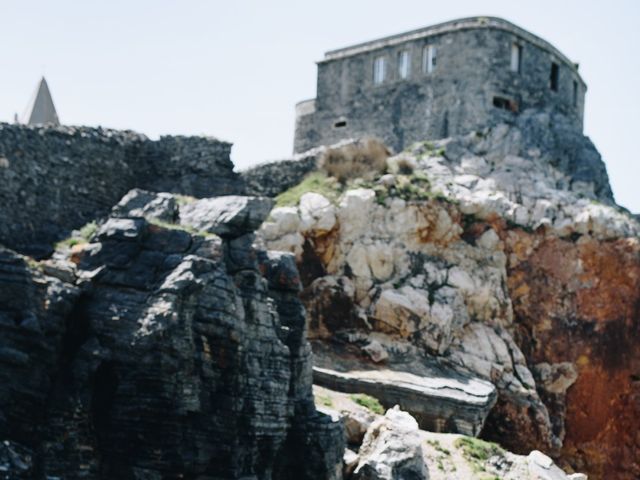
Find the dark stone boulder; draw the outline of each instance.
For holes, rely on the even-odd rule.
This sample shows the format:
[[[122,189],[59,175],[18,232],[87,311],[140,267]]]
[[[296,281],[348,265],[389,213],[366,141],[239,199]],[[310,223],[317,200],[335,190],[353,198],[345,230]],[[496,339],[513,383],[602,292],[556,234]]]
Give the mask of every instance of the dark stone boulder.
[[[174,223],[178,217],[178,206],[174,195],[166,193],[156,193],[136,188],[128,192],[112,210],[111,216],[116,217],[144,217],[148,219],[153,219],[165,222]]]
[[[253,232],[262,224],[269,214],[273,205],[273,201],[265,197],[254,197],[230,195],[221,197],[202,199],[183,205],[180,209],[180,221],[181,225],[197,230],[216,234],[222,237],[234,238]]]

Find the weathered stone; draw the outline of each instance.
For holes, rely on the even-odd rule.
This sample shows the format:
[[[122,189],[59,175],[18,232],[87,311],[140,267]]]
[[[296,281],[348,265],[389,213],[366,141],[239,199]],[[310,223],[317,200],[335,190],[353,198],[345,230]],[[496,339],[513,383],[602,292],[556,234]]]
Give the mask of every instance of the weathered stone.
[[[149,220],[154,219],[165,222],[172,223],[176,223],[178,216],[178,205],[173,195],[166,193],[159,193],[151,192],[136,188],[128,192],[112,209],[111,215],[115,217],[143,217]]]
[[[401,480],[405,479],[424,480],[430,479],[428,468],[424,461],[420,435],[417,422],[408,414],[395,407],[387,411],[386,415],[373,422],[366,434],[359,452],[359,462],[352,477],[357,480]]]
[[[365,393],[378,399],[386,407],[398,404],[402,409],[411,413],[425,430],[457,432],[475,436],[479,433],[490,410],[496,399],[496,390],[491,383],[424,359],[416,358],[409,360],[416,353],[400,352],[391,356],[383,366],[365,361],[347,350],[342,350],[324,342],[314,341],[314,383],[332,390],[351,393]]]
[[[351,450],[347,448],[343,456],[343,465],[344,463],[343,472],[343,477],[350,478],[353,472],[357,466],[359,459],[358,454]]]
[[[568,477],[560,468],[556,466],[551,458],[539,451],[535,450],[529,454],[528,458],[529,472],[532,478],[539,480],[566,480]]]
[[[248,197],[231,195],[220,197],[203,199],[184,204],[180,208],[180,224],[200,231],[204,231],[231,238],[254,232],[259,227],[269,214],[274,201],[265,197]]]
[[[0,466],[6,454],[12,454],[11,478],[21,478],[18,469],[31,469],[30,460],[47,478],[158,478],[197,477],[273,479],[314,478],[341,479],[344,444],[342,423],[316,412],[313,404],[310,348],[306,340],[304,309],[297,296],[300,284],[291,256],[254,252],[251,233],[234,239],[203,239],[181,231],[151,225],[139,218],[108,218],[76,268],[82,290],[31,269],[19,255],[0,247],[0,437],[21,443],[32,456],[28,462],[15,447],[0,447]],[[258,268],[261,257],[264,276]]]
[[[362,349],[375,363],[379,363],[385,361],[389,356],[387,352],[383,346],[376,340],[372,340],[366,345]]]
[[[333,229],[336,223],[335,208],[330,201],[320,194],[311,192],[302,195],[299,206],[302,225],[302,229],[306,231],[327,232]]]
[[[359,446],[361,445],[366,432],[377,416],[363,408],[361,409],[350,411],[341,411],[343,423],[344,423],[346,439],[348,444]]]

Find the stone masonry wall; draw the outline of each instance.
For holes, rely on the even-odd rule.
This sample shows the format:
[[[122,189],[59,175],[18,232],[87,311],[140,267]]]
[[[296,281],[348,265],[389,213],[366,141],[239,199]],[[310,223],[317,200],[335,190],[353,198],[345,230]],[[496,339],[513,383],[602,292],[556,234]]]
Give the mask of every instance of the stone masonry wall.
[[[512,121],[521,111],[531,108],[557,110],[570,118],[577,130],[581,131],[586,87],[574,64],[548,43],[503,20],[483,17],[466,19],[361,45],[327,53],[325,59],[318,63],[317,99],[298,104],[294,151],[299,152],[321,145],[333,144],[342,139],[372,135],[378,137],[397,152],[417,141],[467,133],[493,124]],[[386,61],[385,81],[376,86],[373,81],[374,60],[382,56]],[[427,45],[435,46],[436,62],[431,73],[424,72],[423,53]],[[520,72],[511,71],[511,50],[514,42],[522,47]],[[400,78],[398,66],[399,54],[406,51],[409,55],[410,68],[407,79]],[[557,91],[550,87],[551,62],[559,65]],[[500,106],[493,105],[496,97],[508,101]]]
[[[163,137],[156,142],[134,132],[84,127],[33,127],[21,125],[0,124],[0,243],[20,251],[37,255],[45,255],[50,251],[52,243],[66,236],[68,232],[104,214],[131,188],[138,187],[159,191],[167,191],[202,197],[239,193],[243,185],[234,171],[229,156],[231,144],[211,138],[197,137]]]

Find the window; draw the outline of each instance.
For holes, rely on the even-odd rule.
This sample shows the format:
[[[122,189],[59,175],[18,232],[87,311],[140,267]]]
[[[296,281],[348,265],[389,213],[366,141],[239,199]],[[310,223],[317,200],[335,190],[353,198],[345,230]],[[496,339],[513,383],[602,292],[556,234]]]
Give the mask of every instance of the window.
[[[410,51],[406,50],[398,53],[398,74],[400,78],[404,79],[408,77],[410,72],[410,61],[409,52]]]
[[[579,91],[578,82],[574,80],[573,83],[573,105],[577,107],[578,103],[578,95]]]
[[[521,73],[522,51],[522,46],[513,42],[511,50],[511,63],[510,68],[512,72]]]
[[[428,45],[423,48],[423,73],[431,73],[435,69],[436,63],[436,48],[432,45]]]
[[[552,62],[551,66],[550,77],[550,86],[551,90],[556,91],[558,91],[559,69],[559,65],[557,63],[553,62]]]
[[[373,80],[374,84],[378,85],[383,83],[385,79],[385,68],[386,66],[384,57],[377,57],[374,61]]]
[[[493,106],[497,108],[516,113],[518,112],[518,105],[516,101],[503,97],[497,96],[493,96]]]

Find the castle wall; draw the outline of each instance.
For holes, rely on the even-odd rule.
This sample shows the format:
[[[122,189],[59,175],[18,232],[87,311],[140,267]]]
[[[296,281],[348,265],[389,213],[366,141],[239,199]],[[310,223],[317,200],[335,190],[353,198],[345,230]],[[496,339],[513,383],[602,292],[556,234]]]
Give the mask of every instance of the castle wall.
[[[201,197],[240,193],[243,185],[235,173],[229,157],[231,144],[210,138],[196,137],[163,137],[156,142],[134,132],[82,127],[33,127],[22,125],[0,124],[0,243],[23,252],[41,255],[49,252],[52,243],[66,236],[68,232],[106,213],[131,188],[137,187],[158,191],[167,191]]]
[[[573,65],[559,52],[542,40],[504,21],[493,20],[489,24],[457,29],[441,29],[439,33],[401,41],[381,41],[373,47],[331,52],[318,65],[317,97],[314,102],[302,102],[297,109],[294,151],[299,152],[323,144],[331,144],[345,138],[372,135],[380,138],[397,152],[416,141],[466,133],[498,122],[511,121],[519,112],[529,108],[557,110],[571,118],[576,128],[581,131],[586,87]],[[374,60],[380,57],[386,58],[386,78],[381,85],[373,85]],[[435,48],[436,62],[433,72],[427,73],[423,67],[423,51],[429,44]],[[403,50],[409,53],[410,68],[408,78],[399,78],[398,57]],[[522,47],[520,72],[511,71],[511,51],[514,42]],[[551,62],[558,64],[557,92],[550,88]],[[501,106],[494,106],[496,97]]]

